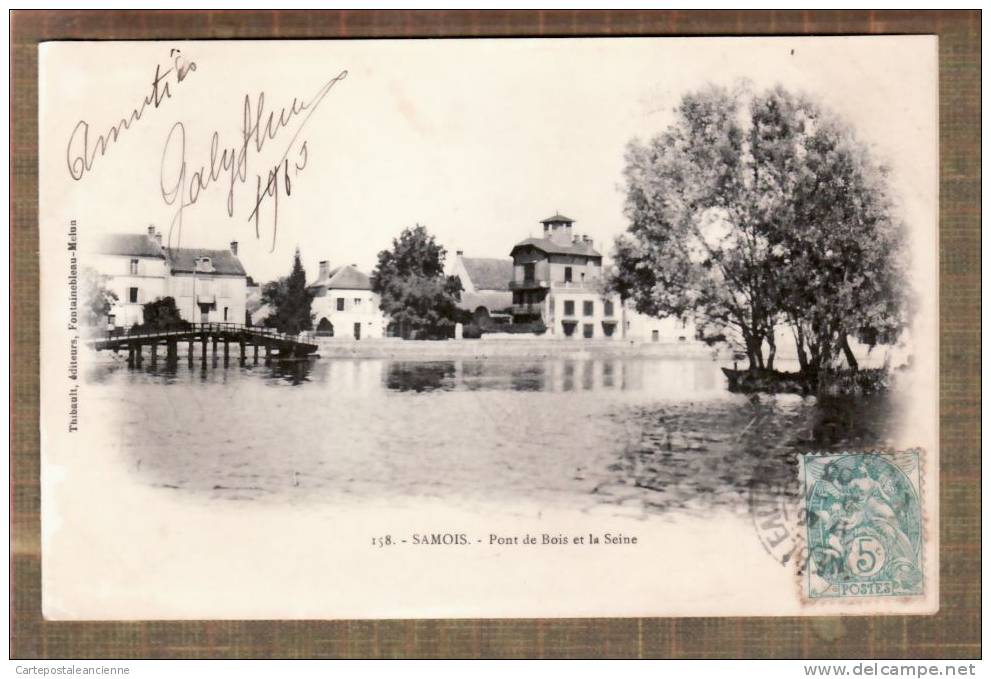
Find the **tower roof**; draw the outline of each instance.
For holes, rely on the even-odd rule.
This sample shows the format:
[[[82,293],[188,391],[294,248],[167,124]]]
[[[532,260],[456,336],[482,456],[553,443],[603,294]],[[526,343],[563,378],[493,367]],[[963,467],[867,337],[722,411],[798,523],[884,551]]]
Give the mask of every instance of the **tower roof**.
[[[552,223],[573,223],[576,221],[568,217],[564,216],[559,213],[554,213],[556,214],[551,217],[541,220],[541,223],[545,224]]]

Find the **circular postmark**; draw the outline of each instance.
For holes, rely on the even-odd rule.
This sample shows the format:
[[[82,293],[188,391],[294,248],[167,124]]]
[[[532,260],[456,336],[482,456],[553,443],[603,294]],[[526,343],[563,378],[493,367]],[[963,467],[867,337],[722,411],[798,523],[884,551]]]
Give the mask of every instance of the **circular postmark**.
[[[755,531],[763,547],[774,560],[784,567],[797,567],[801,573],[806,563],[808,552],[806,547],[804,513],[800,496],[800,488],[794,465],[789,465],[783,470],[781,465],[761,465],[755,470],[748,488],[748,507]]]

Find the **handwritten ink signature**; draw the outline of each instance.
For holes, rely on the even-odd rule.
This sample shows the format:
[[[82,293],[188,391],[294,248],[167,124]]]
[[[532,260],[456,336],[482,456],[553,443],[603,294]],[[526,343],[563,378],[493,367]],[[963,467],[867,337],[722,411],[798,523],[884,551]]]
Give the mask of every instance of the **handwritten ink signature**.
[[[281,131],[295,124],[295,130],[278,162],[257,174],[254,207],[247,220],[254,223],[256,236],[260,239],[260,214],[262,205],[271,197],[273,205],[271,250],[274,250],[278,228],[278,203],[281,186],[288,197],[292,192],[290,166],[295,176],[306,167],[309,149],[305,140],[296,148],[296,157],[289,158],[306,123],[332,88],[347,77],[348,72],[344,70],[323,84],[309,100],[292,99],[291,105],[265,113],[265,92],[260,92],[254,100],[246,94],[243,101],[243,122],[240,141],[235,145],[221,148],[220,133],[215,130],[211,135],[209,162],[191,170],[186,158],[186,127],[178,120],[168,132],[161,158],[160,179],[161,197],[168,206],[177,205],[169,230],[169,243],[174,232],[180,239],[184,210],[197,203],[203,191],[220,181],[222,176],[227,189],[226,206],[228,217],[234,217],[236,187],[248,183],[250,154],[261,154],[267,143],[276,139]]]
[[[91,147],[89,136],[90,125],[86,120],[80,119],[71,133],[66,150],[66,160],[70,176],[77,181],[82,179],[92,168],[97,156],[104,156],[112,144],[116,143],[121,133],[141,119],[149,105],[157,109],[167,99],[172,97],[171,85],[173,78],[176,85],[183,82],[189,73],[197,70],[196,61],[186,61],[179,49],[172,48],[169,55],[174,65],[162,72],[161,65],[156,65],[155,72],[150,91],[128,117],[120,119],[119,123],[110,127],[106,135],[98,135]]]

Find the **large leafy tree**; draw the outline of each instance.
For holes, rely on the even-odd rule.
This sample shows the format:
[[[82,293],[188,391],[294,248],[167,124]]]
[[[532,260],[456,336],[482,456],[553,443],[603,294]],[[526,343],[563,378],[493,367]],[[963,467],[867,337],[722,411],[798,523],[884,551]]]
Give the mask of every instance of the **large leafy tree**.
[[[888,184],[888,169],[874,160],[865,145],[857,139],[849,125],[804,98],[790,94],[779,88],[767,93],[754,107],[754,124],[762,138],[758,159],[773,177],[774,186],[785,198],[769,218],[779,309],[794,333],[802,370],[815,375],[829,368],[842,356],[851,369],[859,368],[848,339],[854,336],[870,344],[894,341],[908,323],[913,304],[906,269],[908,261],[905,224],[898,219]]]
[[[746,351],[751,369],[773,368],[776,324],[787,323],[794,330],[803,370],[816,375],[840,352],[856,368],[847,335],[876,339],[893,337],[906,322],[904,227],[893,216],[884,173],[846,125],[810,100],[778,88],[757,94],[744,86],[731,90],[715,87],[684,96],[671,127],[646,144],[632,142],[627,153],[627,210],[631,228],[617,242],[613,287],[645,312],[661,315],[692,315],[709,339],[727,340]]]
[[[373,288],[381,297],[381,309],[393,320],[403,338],[435,338],[448,336],[458,316],[457,304],[460,300],[461,284],[457,276],[444,276],[444,262],[447,252],[421,224],[405,230],[393,241],[391,249],[379,252],[377,265],[373,274]]]
[[[302,331],[312,329],[312,315],[311,308],[314,295],[306,286],[306,276],[298,247],[294,254],[292,269],[289,275],[263,285],[261,296],[262,303],[270,306],[273,312],[265,319],[264,324],[269,327],[273,327],[287,334],[297,334]]]
[[[631,142],[626,155],[627,215],[632,225],[617,243],[615,290],[634,300],[639,311],[656,315],[693,316],[703,336],[711,340],[728,340],[746,352],[751,368],[773,367],[774,344],[774,273],[770,260],[765,218],[777,196],[762,195],[748,143],[747,130],[739,114],[746,92],[711,88],[685,96],[676,112],[676,122],[663,133],[645,144]],[[767,361],[763,350],[766,343],[770,347]]]

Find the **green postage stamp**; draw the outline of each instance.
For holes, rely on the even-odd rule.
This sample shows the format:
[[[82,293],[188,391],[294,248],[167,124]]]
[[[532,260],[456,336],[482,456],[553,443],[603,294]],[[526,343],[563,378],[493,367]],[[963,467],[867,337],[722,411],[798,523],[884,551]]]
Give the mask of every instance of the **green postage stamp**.
[[[801,455],[802,466],[800,470],[805,508],[808,560],[802,580],[803,593],[806,599],[912,596],[924,594],[922,492],[919,448],[895,453],[849,452],[825,454],[809,453]]]

